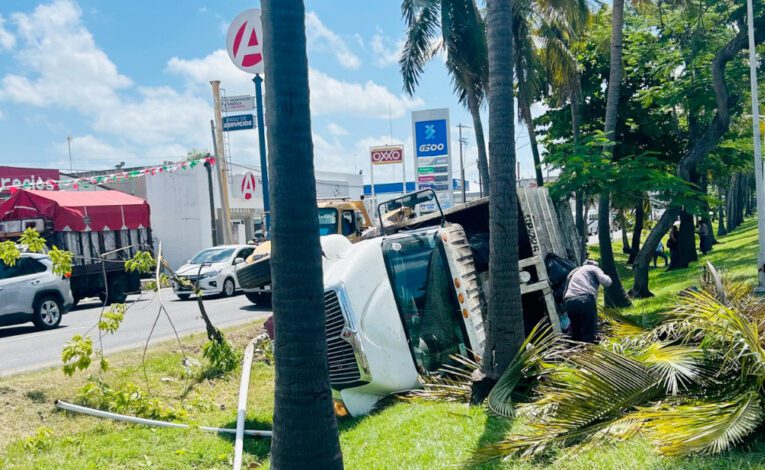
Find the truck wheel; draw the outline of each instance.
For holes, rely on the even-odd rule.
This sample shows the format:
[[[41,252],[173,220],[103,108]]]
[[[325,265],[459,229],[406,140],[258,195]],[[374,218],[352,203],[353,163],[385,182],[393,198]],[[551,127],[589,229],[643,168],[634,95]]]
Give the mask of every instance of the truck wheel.
[[[190,298],[190,294],[177,294],[178,299],[182,301],[185,301],[189,299]]]
[[[234,280],[231,278],[226,278],[223,284],[221,295],[224,297],[230,297],[234,295],[236,290],[236,286]]]
[[[62,312],[61,303],[55,296],[42,296],[36,303],[34,311],[33,322],[38,330],[48,330],[58,327],[62,318]]]
[[[121,276],[113,279],[109,286],[109,304],[124,303],[126,299],[127,295],[126,291],[127,289],[125,280]]]

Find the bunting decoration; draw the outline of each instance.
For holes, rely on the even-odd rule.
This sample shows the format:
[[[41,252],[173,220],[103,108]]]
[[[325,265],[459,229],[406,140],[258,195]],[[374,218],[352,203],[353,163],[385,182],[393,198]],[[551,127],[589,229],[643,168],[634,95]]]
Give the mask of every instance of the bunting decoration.
[[[156,166],[127,171],[119,171],[114,173],[56,180],[50,179],[46,180],[40,179],[33,182],[27,181],[22,184],[13,185],[4,187],[12,194],[21,189],[52,189],[71,190],[86,189],[92,186],[122,182],[134,178],[186,170],[195,168],[202,164],[208,164],[212,166],[216,164],[216,158],[208,154],[198,158],[173,162],[167,162]]]

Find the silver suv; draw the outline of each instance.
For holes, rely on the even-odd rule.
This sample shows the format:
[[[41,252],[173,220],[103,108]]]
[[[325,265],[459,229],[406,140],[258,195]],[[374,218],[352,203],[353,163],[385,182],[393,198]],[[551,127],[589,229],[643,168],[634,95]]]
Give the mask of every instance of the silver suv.
[[[45,330],[55,328],[60,324],[63,314],[67,313],[73,306],[73,299],[68,279],[54,274],[52,262],[47,256],[39,254],[23,253],[14,266],[9,266],[0,261],[0,326],[19,324],[32,321],[38,329]]]

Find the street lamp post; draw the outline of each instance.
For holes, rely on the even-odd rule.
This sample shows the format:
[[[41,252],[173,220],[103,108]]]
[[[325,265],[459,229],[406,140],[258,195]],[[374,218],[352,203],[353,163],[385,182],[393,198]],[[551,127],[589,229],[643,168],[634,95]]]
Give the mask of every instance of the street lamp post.
[[[749,53],[752,118],[754,157],[754,165],[756,188],[756,196],[758,227],[758,286],[756,290],[759,293],[765,293],[765,195],[763,185],[763,172],[759,120],[759,109],[756,54],[754,37],[753,8],[752,0],[747,0],[747,10]]]
[[[71,149],[71,144],[72,136],[67,136],[66,138],[68,146],[68,152],[70,171],[70,175],[73,171],[73,167]]]
[[[463,144],[466,144],[467,139],[462,137],[462,129],[469,129],[469,127],[461,124],[457,126],[459,130],[459,143],[460,165],[460,171],[462,195],[462,201],[464,205],[466,202],[466,195],[465,170],[463,156]]]

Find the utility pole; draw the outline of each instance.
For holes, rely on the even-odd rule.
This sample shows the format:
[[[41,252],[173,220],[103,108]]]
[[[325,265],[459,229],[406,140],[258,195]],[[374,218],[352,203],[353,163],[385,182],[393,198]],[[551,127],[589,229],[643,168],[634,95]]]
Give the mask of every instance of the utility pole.
[[[212,88],[214,103],[215,135],[215,141],[218,154],[216,156],[217,164],[219,169],[220,183],[219,187],[222,210],[222,218],[221,223],[222,227],[221,236],[223,244],[231,244],[233,239],[231,229],[231,218],[229,202],[227,170],[226,168],[225,151],[223,141],[223,130],[221,104],[220,89],[220,80],[210,81]]]
[[[265,229],[263,234],[266,239],[270,239],[270,225],[271,217],[268,170],[266,147],[266,142],[264,118],[264,112],[262,87],[263,79],[260,74],[256,74],[253,80],[256,90],[256,109],[258,132],[260,161],[261,167],[262,192],[263,196]]]
[[[206,168],[208,184],[208,191],[210,211],[211,223],[211,228],[212,242],[213,246],[218,246],[218,240],[215,216],[214,193],[213,187],[212,172],[211,164],[207,161],[205,161],[204,166]]]
[[[747,0],[747,9],[749,56],[753,136],[754,156],[754,165],[756,188],[756,199],[758,223],[758,286],[756,290],[759,294],[765,293],[765,195],[763,185],[763,172],[760,135],[758,90],[757,77],[757,65],[754,35],[753,8],[752,0]]]
[[[70,174],[74,173],[73,172],[72,154],[71,151],[71,144],[72,136],[67,136],[66,138],[67,140],[68,148],[69,166]]]
[[[459,123],[457,127],[458,127],[459,131],[459,146],[460,166],[462,197],[462,201],[464,205],[466,202],[466,193],[465,170],[463,156],[463,144],[467,144],[467,139],[462,137],[462,129],[470,129],[470,128]]]

